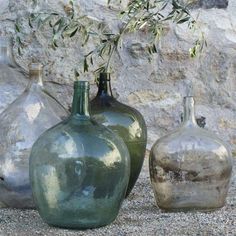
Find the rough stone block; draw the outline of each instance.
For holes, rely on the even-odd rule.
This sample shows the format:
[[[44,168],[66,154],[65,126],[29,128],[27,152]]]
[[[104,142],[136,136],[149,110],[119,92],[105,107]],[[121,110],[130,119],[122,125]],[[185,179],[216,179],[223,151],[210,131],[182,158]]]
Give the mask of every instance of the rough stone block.
[[[227,8],[228,6],[228,0],[196,0],[195,2],[194,0],[192,6],[195,8],[196,7],[208,9],[213,8]]]

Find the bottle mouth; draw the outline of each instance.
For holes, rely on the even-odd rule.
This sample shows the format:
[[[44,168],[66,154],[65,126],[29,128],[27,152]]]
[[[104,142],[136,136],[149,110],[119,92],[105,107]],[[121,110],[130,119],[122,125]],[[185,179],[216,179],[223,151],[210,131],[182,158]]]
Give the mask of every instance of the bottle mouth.
[[[187,103],[194,103],[195,101],[194,100],[194,96],[190,96],[188,95],[183,98],[183,102],[185,103],[189,102]]]
[[[40,63],[30,63],[29,66],[29,74],[32,75],[37,75],[42,74],[43,69],[43,65]]]
[[[90,85],[88,81],[75,81],[74,84],[74,89],[89,89],[90,87]]]
[[[108,73],[102,72],[101,74],[100,72],[99,79],[101,81],[110,81],[110,73]]]

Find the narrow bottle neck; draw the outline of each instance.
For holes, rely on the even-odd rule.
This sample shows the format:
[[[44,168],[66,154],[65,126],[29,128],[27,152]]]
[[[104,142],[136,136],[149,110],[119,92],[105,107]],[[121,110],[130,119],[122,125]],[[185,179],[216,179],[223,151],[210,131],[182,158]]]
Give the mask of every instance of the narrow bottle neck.
[[[195,117],[195,105],[194,98],[190,96],[191,97],[185,97],[184,100],[184,117],[183,121],[185,126],[197,126],[197,123]]]
[[[89,89],[85,87],[77,87],[75,86],[74,90],[74,94],[72,108],[72,115],[89,116],[90,116],[89,111]]]
[[[97,80],[99,81],[98,84],[98,91],[97,96],[112,96],[111,86],[110,79],[110,75],[105,73],[103,73],[99,76],[101,77]]]
[[[38,86],[43,87],[43,75],[42,71],[30,71],[30,82],[28,87],[32,87],[32,88],[36,86],[38,87],[40,87]]]

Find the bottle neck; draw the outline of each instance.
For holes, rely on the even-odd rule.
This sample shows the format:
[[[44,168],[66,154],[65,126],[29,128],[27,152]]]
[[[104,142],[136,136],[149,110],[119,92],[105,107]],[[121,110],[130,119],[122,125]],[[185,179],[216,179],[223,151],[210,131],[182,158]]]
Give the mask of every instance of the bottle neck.
[[[197,126],[197,123],[195,117],[195,107],[194,103],[195,105],[194,98],[190,96],[189,97],[185,97],[184,100],[184,117],[183,122],[184,126]]]
[[[113,96],[112,93],[110,79],[110,74],[106,73],[101,73],[99,78],[98,81],[98,91],[97,96]]]
[[[90,116],[89,111],[89,88],[85,86],[76,86],[75,84],[74,91],[73,101],[72,108],[72,115],[86,116],[88,117]]]
[[[30,80],[29,87],[33,87],[35,86],[39,87],[37,86],[43,87],[43,73],[40,69],[39,71],[30,71]]]

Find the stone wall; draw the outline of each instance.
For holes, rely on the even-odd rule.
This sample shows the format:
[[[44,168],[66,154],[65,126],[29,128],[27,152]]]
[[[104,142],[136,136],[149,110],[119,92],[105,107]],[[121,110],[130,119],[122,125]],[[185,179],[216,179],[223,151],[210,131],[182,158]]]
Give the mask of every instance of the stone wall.
[[[193,0],[193,15],[199,15],[199,25],[205,34],[208,44],[201,56],[195,59],[190,59],[188,51],[195,39],[185,26],[169,27],[161,41],[158,47],[158,53],[150,64],[147,59],[148,55],[144,51],[146,35],[126,35],[122,47],[113,62],[113,86],[115,93],[119,100],[137,108],[144,116],[147,122],[150,148],[154,141],[179,125],[182,111],[182,99],[185,93],[185,86],[189,81],[193,82],[197,105],[196,110],[197,115],[206,117],[207,129],[213,130],[230,143],[236,154],[236,30],[236,1],[218,0]],[[45,47],[47,43],[47,34],[37,33],[26,36],[25,41],[27,46],[23,51],[23,56],[19,57],[16,53],[17,60],[25,69],[32,58],[43,61],[45,68],[45,74],[48,88],[66,105],[70,104],[72,96],[73,69],[80,64],[84,50],[77,43],[77,39],[68,42],[62,47],[56,51]],[[14,34],[14,20],[20,16],[24,16],[30,5],[31,0],[0,0],[0,34]],[[111,27],[115,28],[117,23],[116,18],[118,3],[109,10],[106,6],[106,0],[78,0],[81,9],[97,20],[106,20]],[[63,1],[47,0],[47,6],[58,10],[62,9]],[[86,73],[85,78],[93,82],[92,75]],[[95,84],[92,90],[94,95],[95,89]]]

